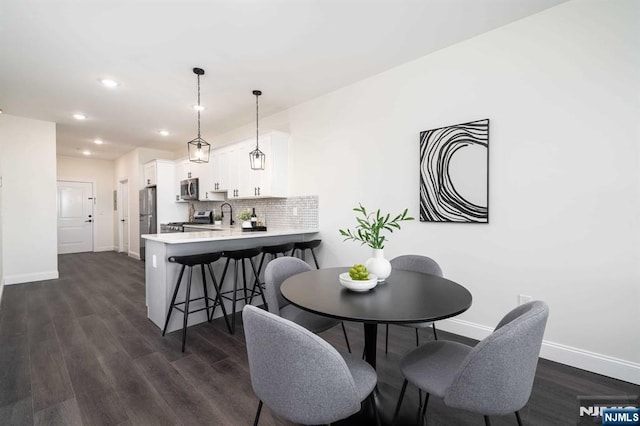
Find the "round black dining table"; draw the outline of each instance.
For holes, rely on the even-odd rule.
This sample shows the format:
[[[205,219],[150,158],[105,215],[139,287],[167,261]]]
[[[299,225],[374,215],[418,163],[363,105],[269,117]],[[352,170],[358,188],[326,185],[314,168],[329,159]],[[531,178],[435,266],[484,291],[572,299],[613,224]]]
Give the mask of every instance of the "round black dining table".
[[[380,283],[367,292],[357,292],[344,288],[339,282],[339,274],[349,270],[343,267],[313,270],[295,275],[285,280],[280,289],[284,298],[301,309],[321,315],[347,321],[362,322],[364,326],[365,352],[365,360],[376,369],[377,324],[397,324],[435,321],[456,316],[466,311],[472,304],[472,295],[466,288],[448,279],[423,273],[394,269],[384,283]],[[393,405],[394,398],[388,398],[387,404],[378,402],[380,414],[383,419],[389,411],[387,405]],[[379,382],[376,402],[383,398],[379,391],[381,387]]]
[[[435,321],[455,316],[465,311],[471,306],[472,296],[466,288],[448,279],[428,274],[394,269],[384,283],[380,283],[371,290],[364,292],[357,292],[346,289],[339,282],[339,273],[347,272],[349,268],[330,268],[309,271],[292,276],[283,282],[280,289],[283,297],[299,308],[321,315],[347,321],[363,322],[365,330],[365,360],[375,368],[376,364],[377,324],[397,324]]]

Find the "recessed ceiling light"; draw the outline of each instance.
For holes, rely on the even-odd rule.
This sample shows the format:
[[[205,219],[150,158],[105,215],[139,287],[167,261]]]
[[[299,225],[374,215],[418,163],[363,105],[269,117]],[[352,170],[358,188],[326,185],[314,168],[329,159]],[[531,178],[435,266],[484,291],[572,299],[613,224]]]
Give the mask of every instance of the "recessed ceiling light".
[[[94,143],[99,145],[104,143],[103,142],[103,141],[99,139],[95,139],[94,142]]]
[[[82,114],[78,113],[74,114],[73,113],[73,118],[78,120],[82,120],[86,119],[86,116]]]
[[[163,136],[168,136],[169,134],[170,133],[166,130],[161,130],[160,129],[159,134]]]
[[[88,156],[92,153],[91,152],[87,150],[85,150],[81,153],[83,153],[83,155]]]
[[[193,109],[197,111],[202,111],[206,108],[204,106],[200,105],[193,105]]]
[[[116,81],[109,79],[101,79],[100,81],[104,86],[109,88],[113,88],[118,86],[118,84]]]

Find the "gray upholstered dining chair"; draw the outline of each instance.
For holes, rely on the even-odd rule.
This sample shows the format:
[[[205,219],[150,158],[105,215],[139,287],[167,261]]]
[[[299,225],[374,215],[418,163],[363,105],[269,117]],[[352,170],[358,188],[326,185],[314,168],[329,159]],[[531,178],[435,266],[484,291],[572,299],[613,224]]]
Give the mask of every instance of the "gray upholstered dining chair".
[[[350,345],[344,324],[338,320],[322,316],[305,311],[291,304],[282,295],[280,289],[281,284],[288,278],[292,276],[312,269],[307,263],[297,257],[284,257],[273,259],[267,266],[265,270],[265,295],[269,312],[273,313],[296,323],[315,333],[319,333],[327,330],[339,324],[341,324],[348,351],[351,353]]]
[[[526,404],[530,396],[545,328],[549,312],[547,304],[541,301],[534,301],[519,306],[507,314],[498,324],[493,333],[472,347],[455,342],[443,341],[429,342],[410,352],[400,361],[400,369],[405,378],[394,416],[395,420],[399,411],[408,382],[427,392],[422,412],[424,418],[430,393],[443,399],[445,405],[466,410],[484,415],[486,426],[490,425],[489,416],[515,413],[518,424],[523,425],[518,411]]]
[[[403,255],[395,258],[390,261],[392,268],[402,270],[425,273],[442,277],[442,271],[438,263],[429,257],[418,255]],[[419,329],[432,327],[435,340],[437,340],[437,333],[435,323],[431,322],[423,322],[419,323],[397,324],[402,326],[415,328],[416,342],[416,346],[419,346]],[[388,353],[388,346],[389,326],[387,323],[385,333],[385,353]]]
[[[361,408],[361,404],[369,395],[374,405],[372,392],[377,382],[376,372],[369,364],[348,354],[340,354],[335,348],[318,336],[295,323],[251,305],[246,305],[243,309],[243,319],[251,382],[255,394],[260,400],[253,426],[258,424],[263,402],[276,414],[292,422],[307,424],[328,424],[347,417],[358,412]]]

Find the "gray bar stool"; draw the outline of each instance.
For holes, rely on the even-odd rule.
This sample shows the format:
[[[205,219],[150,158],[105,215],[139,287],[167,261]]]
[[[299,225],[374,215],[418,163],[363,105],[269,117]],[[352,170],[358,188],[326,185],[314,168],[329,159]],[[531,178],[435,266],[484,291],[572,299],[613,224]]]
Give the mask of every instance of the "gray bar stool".
[[[320,247],[321,242],[320,238],[315,240],[300,242],[295,243],[291,256],[295,256],[296,250],[299,250],[301,254],[301,259],[305,261],[305,250],[310,250],[311,252],[317,269],[319,269],[319,265],[314,251],[314,248]]]
[[[216,306],[220,304],[228,327],[231,332],[231,327],[228,320],[226,310],[222,302],[220,288],[213,272],[211,264],[216,261],[222,256],[222,252],[169,257],[169,262],[177,263],[182,265],[172,298],[162,335],[165,336],[168,324],[174,309],[183,312],[182,345],[182,353],[185,349],[188,315],[199,311],[206,310],[208,319],[210,322]],[[193,266],[201,266],[202,278],[202,283],[204,296],[193,299],[190,298]],[[180,288],[184,272],[186,267],[189,267],[185,299],[183,302],[176,303],[176,298]],[[208,269],[213,282],[216,294],[215,299],[210,298],[208,295],[205,271],[205,264]],[[203,298],[205,302],[205,307],[194,310],[189,309],[191,302],[202,300]],[[214,305],[209,305],[211,300]],[[179,307],[184,304],[184,308]],[[211,314],[208,313],[211,308]]]
[[[234,282],[233,289],[219,293],[221,297],[232,301],[232,312],[230,333],[233,334],[235,331],[235,316],[237,299],[243,300],[245,304],[253,299],[257,287],[257,292],[262,298],[265,308],[267,304],[261,285],[255,285],[256,282],[259,282],[259,276],[254,263],[252,259],[261,253],[261,248],[251,248],[249,249],[224,251],[222,255],[227,258],[224,269],[220,285],[224,285],[224,280],[231,260],[234,260]],[[248,260],[254,275],[253,288],[249,291],[247,287],[247,275],[245,265],[245,260]],[[238,289],[238,261],[240,261],[242,270],[243,282],[242,289]],[[238,297],[237,293],[242,290],[244,296]],[[227,295],[231,293],[231,297]]]

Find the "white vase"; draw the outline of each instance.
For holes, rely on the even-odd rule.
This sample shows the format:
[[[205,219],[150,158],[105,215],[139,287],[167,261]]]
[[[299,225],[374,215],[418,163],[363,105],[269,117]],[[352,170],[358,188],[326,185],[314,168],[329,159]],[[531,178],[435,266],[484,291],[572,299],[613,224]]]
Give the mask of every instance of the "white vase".
[[[373,257],[369,258],[365,263],[365,266],[369,272],[377,276],[378,278],[378,282],[383,282],[390,275],[392,268],[390,262],[384,258],[384,249],[373,249]]]

